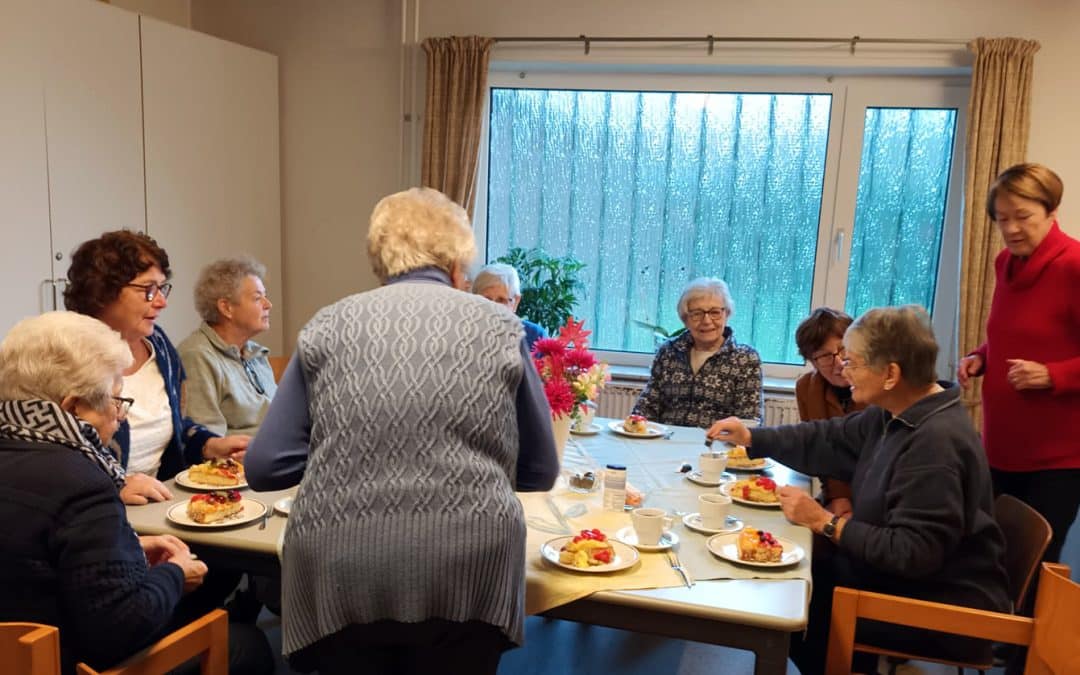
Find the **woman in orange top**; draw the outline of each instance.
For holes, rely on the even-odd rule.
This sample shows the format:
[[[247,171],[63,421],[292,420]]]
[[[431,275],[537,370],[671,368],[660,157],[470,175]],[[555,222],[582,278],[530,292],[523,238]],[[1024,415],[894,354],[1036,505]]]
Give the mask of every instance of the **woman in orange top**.
[[[842,416],[865,408],[865,404],[853,402],[849,382],[842,376],[843,340],[844,333],[854,320],[844,312],[825,307],[816,309],[798,327],[795,334],[796,343],[800,353],[813,367],[813,371],[803,375],[796,381],[796,398],[800,419],[806,421]],[[823,480],[823,500],[828,510],[837,515],[848,516],[852,509],[850,484],[826,476]]]

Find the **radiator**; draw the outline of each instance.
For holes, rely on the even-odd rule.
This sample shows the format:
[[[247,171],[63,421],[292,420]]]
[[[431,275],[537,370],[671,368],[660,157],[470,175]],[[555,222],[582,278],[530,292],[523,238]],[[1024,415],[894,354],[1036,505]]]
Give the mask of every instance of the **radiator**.
[[[626,417],[630,412],[644,385],[628,382],[610,383],[597,398],[597,416],[619,419]],[[764,400],[765,414],[764,425],[769,426],[799,423],[797,406],[794,396],[787,394],[767,393]]]

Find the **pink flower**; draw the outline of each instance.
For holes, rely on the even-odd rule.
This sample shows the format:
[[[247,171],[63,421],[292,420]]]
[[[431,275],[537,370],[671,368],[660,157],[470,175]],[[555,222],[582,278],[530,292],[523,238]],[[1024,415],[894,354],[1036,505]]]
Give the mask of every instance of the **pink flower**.
[[[565,363],[568,368],[576,368],[584,371],[589,369],[596,364],[596,359],[594,355],[585,349],[579,348],[575,348],[567,353],[565,359]]]
[[[573,344],[577,349],[585,349],[588,345],[587,337],[592,333],[583,329],[584,320],[575,322],[572,316],[568,316],[565,325],[559,329],[559,340],[565,345]]]
[[[569,383],[562,379],[552,379],[544,383],[544,389],[553,417],[571,414],[575,404],[575,399],[574,394]]]

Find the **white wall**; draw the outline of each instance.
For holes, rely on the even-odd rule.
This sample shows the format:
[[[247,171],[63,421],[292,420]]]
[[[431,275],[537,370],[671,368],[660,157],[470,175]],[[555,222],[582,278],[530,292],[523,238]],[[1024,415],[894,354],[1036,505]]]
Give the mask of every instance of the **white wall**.
[[[191,0],[106,0],[109,4],[118,7],[180,26],[191,28]]]
[[[284,256],[289,314],[286,318],[287,344],[315,309],[347,293],[375,286],[363,250],[367,216],[378,198],[415,180],[415,157],[402,155],[412,133],[418,141],[420,124],[403,125],[401,75],[410,75],[401,49],[403,4],[407,14],[405,34],[421,64],[415,40],[430,36],[469,35],[609,35],[846,36],[969,39],[975,37],[1015,36],[1039,40],[1043,49],[1037,54],[1029,158],[1055,167],[1069,186],[1080,186],[1080,134],[1072,119],[1080,104],[1080,80],[1073,67],[1080,62],[1080,43],[1073,34],[1080,23],[1080,3],[1055,0],[838,0],[810,3],[800,0],[748,3],[737,0],[588,0],[366,0],[191,0],[191,27],[280,55]],[[948,65],[970,61],[963,52],[859,47],[853,60],[845,47],[719,49],[711,61],[701,55],[701,49],[594,47],[591,60],[645,54],[668,62],[760,62],[845,65]],[[582,59],[576,48],[498,46],[493,58],[526,60],[540,56]],[[1070,191],[1061,212],[1063,228],[1080,236],[1080,206],[1070,208]],[[423,68],[416,68],[416,91],[423,92]]]

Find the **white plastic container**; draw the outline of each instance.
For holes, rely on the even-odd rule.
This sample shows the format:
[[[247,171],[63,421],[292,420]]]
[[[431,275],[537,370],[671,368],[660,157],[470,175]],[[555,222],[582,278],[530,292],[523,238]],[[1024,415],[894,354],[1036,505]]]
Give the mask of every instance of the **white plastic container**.
[[[605,469],[603,483],[603,506],[604,510],[620,511],[624,510],[626,499],[626,466],[617,464],[608,464]]]

